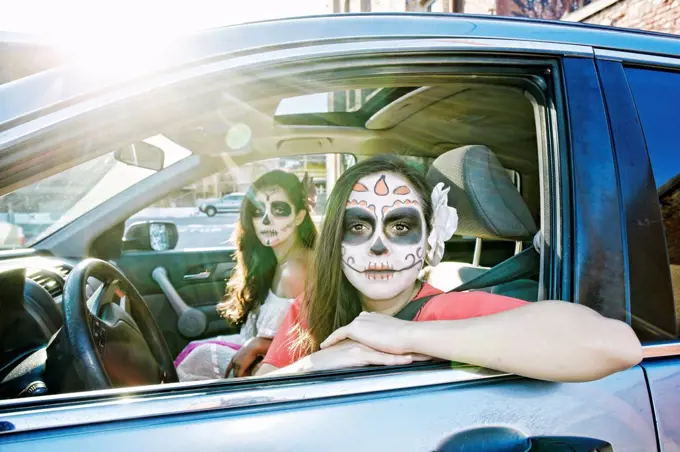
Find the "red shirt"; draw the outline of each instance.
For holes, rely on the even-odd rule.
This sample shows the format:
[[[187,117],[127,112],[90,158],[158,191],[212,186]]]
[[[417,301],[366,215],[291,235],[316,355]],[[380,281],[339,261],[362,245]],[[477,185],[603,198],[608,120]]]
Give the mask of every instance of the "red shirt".
[[[430,285],[425,283],[414,299],[434,294],[443,294],[434,297],[427,302],[416,315],[413,321],[458,320],[465,319],[498,313],[519,307],[528,302],[508,297],[482,292],[464,292],[444,293]],[[285,367],[297,361],[303,356],[294,356],[290,346],[298,338],[293,328],[299,321],[304,328],[305,322],[300,317],[302,294],[293,302],[274,339],[263,362],[279,368]]]

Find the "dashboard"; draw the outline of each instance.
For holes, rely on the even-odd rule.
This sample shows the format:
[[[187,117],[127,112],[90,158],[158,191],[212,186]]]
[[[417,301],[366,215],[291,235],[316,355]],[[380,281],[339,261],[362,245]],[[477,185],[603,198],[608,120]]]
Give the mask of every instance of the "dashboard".
[[[0,256],[0,394],[2,398],[28,394],[21,394],[27,387],[16,389],[16,383],[26,379],[17,377],[17,369],[23,367],[19,364],[35,359],[34,355],[45,352],[46,347],[56,337],[62,326],[62,318],[61,307],[66,279],[77,262],[73,260],[28,254],[25,249],[15,252],[3,252]]]

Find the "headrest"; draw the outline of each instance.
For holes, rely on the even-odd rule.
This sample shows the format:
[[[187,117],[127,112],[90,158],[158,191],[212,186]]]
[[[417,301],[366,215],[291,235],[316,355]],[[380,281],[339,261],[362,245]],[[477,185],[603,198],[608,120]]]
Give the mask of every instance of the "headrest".
[[[479,145],[469,145],[449,151],[439,156],[433,163],[427,174],[427,180],[433,186],[440,182],[451,187],[448,196],[448,204],[457,209],[459,220],[456,234],[481,238],[530,241],[537,232],[537,227],[527,206],[507,172],[489,148]]]

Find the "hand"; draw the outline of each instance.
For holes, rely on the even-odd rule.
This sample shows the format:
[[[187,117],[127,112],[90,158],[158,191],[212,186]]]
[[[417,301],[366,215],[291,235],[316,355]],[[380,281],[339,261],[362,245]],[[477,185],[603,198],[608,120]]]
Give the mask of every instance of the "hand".
[[[234,372],[234,376],[237,377],[251,376],[253,371],[253,365],[257,360],[259,358],[265,356],[273,340],[259,337],[255,337],[247,341],[237,352],[233,357],[226,369],[224,377],[227,379],[232,369]]]
[[[348,339],[358,342],[378,351],[396,355],[402,355],[412,353],[411,339],[414,322],[405,321],[386,315],[375,313],[363,312],[349,324],[336,330],[320,345],[321,349],[327,348],[343,340]]]
[[[411,354],[406,354],[400,355],[387,353],[375,350],[363,344],[350,340],[342,340],[319,351],[303,359],[304,363],[299,370],[306,371],[332,370],[353,367],[361,367],[371,365],[404,365],[409,364],[415,361],[428,359],[430,358]]]

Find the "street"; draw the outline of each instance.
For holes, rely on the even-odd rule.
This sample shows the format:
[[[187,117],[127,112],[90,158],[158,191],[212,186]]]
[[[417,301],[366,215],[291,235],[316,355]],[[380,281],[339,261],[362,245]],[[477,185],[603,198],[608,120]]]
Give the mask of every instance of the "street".
[[[213,217],[195,211],[189,212],[184,209],[162,209],[162,212],[143,211],[126,221],[126,228],[133,222],[150,220],[171,222],[177,225],[179,236],[178,244],[175,249],[198,248],[204,247],[227,246],[232,233],[238,218],[238,213],[232,213],[218,214]]]

